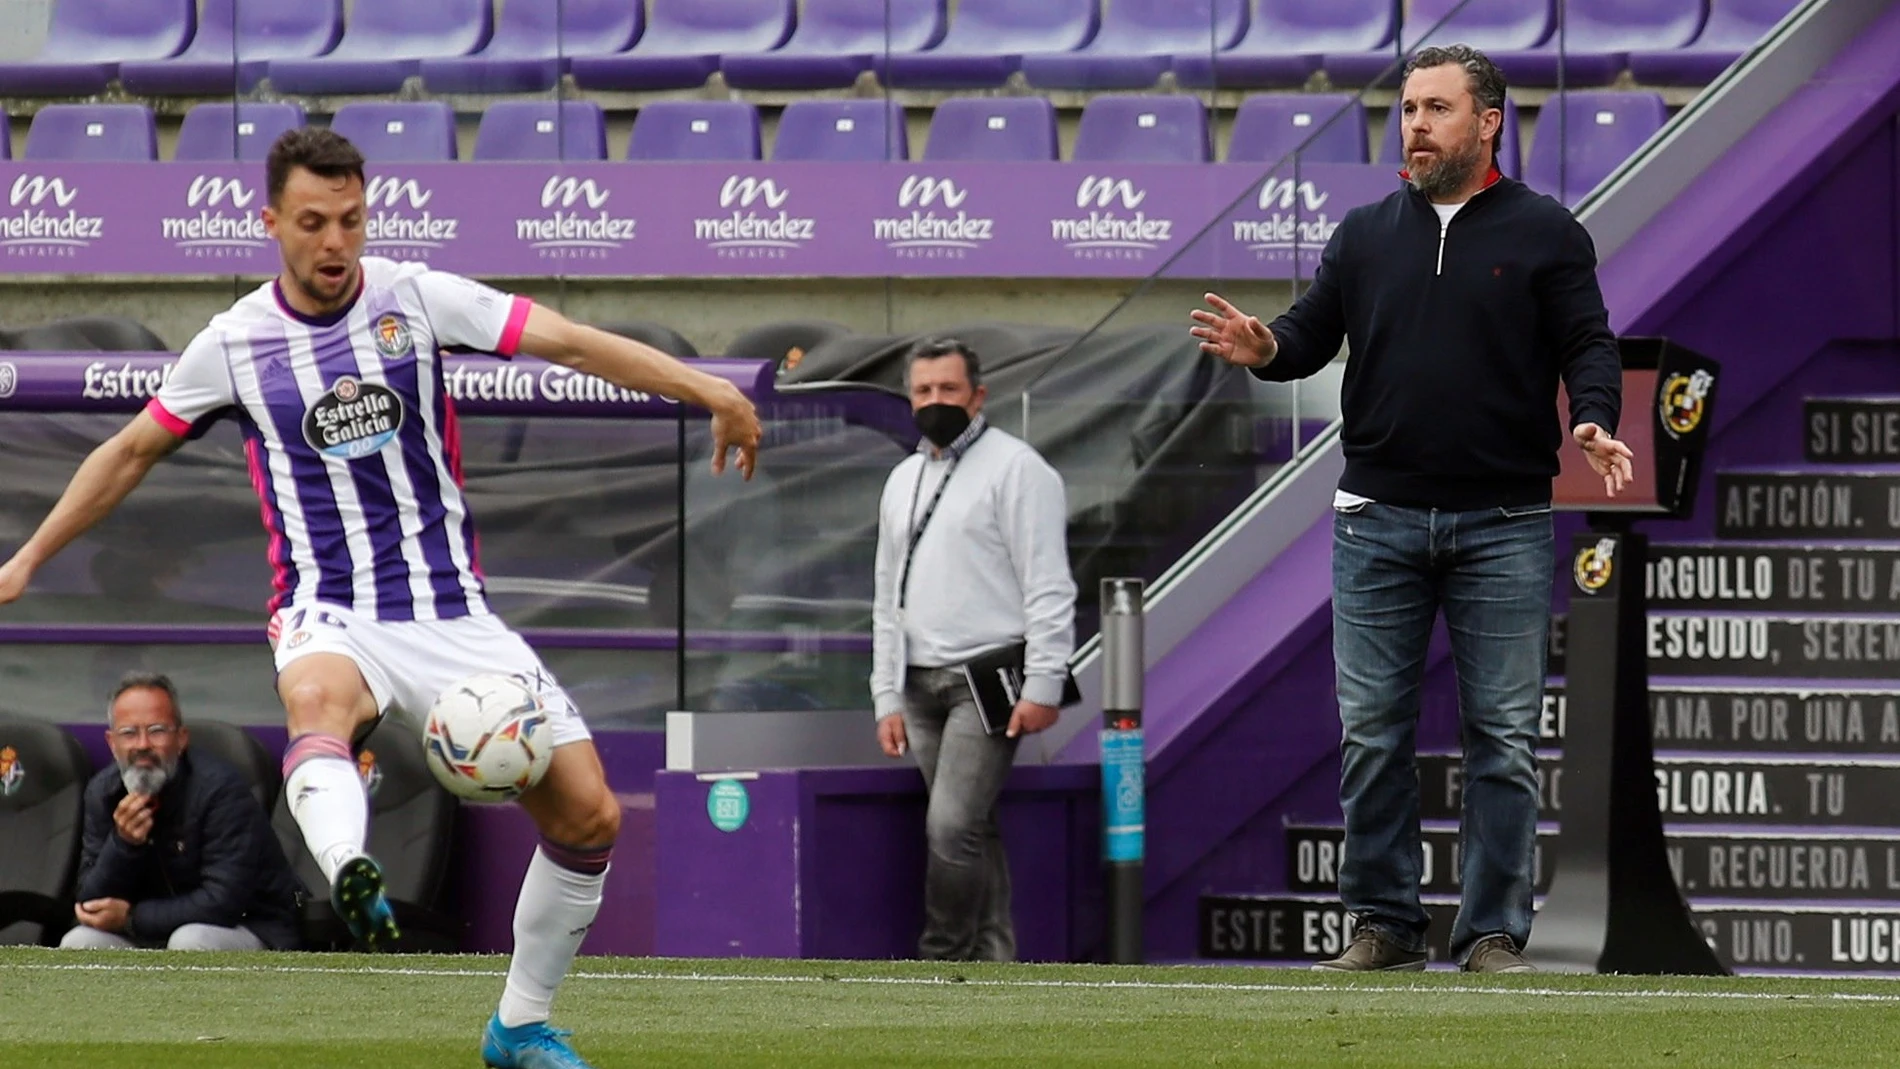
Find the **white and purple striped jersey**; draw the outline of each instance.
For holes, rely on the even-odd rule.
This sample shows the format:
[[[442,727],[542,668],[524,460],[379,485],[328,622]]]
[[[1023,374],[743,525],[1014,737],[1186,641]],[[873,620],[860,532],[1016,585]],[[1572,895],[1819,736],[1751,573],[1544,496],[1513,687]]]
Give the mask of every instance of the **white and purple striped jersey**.
[[[487,613],[475,529],[463,497],[456,416],[445,389],[439,348],[457,345],[510,357],[519,341],[531,303],[454,274],[365,256],[359,295],[346,309],[320,319],[303,316],[285,304],[274,280],[241,299],[195,338],[147,409],[160,424],[181,437],[200,421],[235,407],[242,428],[252,480],[258,493],[276,579],[270,610],[311,601],[329,602],[380,620],[437,620]]]

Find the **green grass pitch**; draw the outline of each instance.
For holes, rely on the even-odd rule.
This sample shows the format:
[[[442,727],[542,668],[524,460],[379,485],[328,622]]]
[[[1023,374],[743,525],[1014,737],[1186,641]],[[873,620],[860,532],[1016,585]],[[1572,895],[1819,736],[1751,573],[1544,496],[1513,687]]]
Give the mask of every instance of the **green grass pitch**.
[[[556,1003],[555,1025],[574,1029],[577,1048],[601,1069],[644,1067],[765,1067],[1244,1066],[1552,1067],[1557,1066],[1868,1066],[1900,1063],[1900,984],[1878,981],[1536,976],[1485,978],[1438,973],[1362,978],[1252,968],[1066,966],[583,958]],[[102,953],[0,949],[0,1068],[109,1069],[319,1067],[477,1067],[479,1031],[499,995],[506,961],[493,957]]]

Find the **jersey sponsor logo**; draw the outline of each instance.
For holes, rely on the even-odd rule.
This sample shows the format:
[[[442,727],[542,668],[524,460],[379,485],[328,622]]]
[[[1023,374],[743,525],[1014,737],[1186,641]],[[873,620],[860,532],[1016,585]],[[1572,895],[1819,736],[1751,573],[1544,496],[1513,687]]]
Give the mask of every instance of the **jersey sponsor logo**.
[[[719,207],[726,214],[694,218],[693,222],[695,239],[702,242],[722,259],[784,259],[792,252],[803,248],[815,238],[816,219],[795,214],[785,206],[793,192],[787,187],[781,187],[775,179],[732,175],[720,186]]]
[[[8,199],[9,213],[0,217],[0,245],[10,257],[69,258],[103,238],[104,217],[82,214],[74,204],[80,193],[79,188],[58,177],[22,174],[11,185]]]
[[[970,193],[952,180],[925,175],[910,175],[904,179],[898,190],[897,208],[908,213],[872,219],[873,237],[898,256],[907,259],[963,259],[969,251],[982,248],[993,237],[994,219],[973,214],[961,208]],[[942,213],[932,209],[938,205],[946,210]]]
[[[256,191],[239,179],[199,174],[186,189],[186,213],[164,216],[160,221],[161,235],[187,256],[199,259],[245,257],[268,244],[268,235],[259,216],[247,210],[256,197]]]
[[[1599,592],[1607,585],[1613,573],[1616,543],[1612,538],[1600,539],[1594,546],[1587,546],[1578,553],[1574,563],[1574,576],[1577,587],[1585,593],[1592,594]]]
[[[10,747],[0,747],[0,795],[13,796],[23,784],[26,774],[26,770],[15,749]]]
[[[377,452],[393,441],[404,421],[404,405],[399,395],[383,386],[344,376],[309,408],[303,423],[304,438],[312,448],[329,456],[355,461]]]
[[[283,649],[295,649],[305,644],[313,637],[311,632],[304,630],[300,630],[291,634],[283,643]]]
[[[1714,383],[1714,376],[1706,370],[1697,370],[1690,374],[1673,374],[1665,381],[1659,395],[1659,404],[1664,428],[1674,438],[1692,433],[1701,423],[1707,404],[1707,396]]]
[[[400,316],[393,314],[385,314],[376,321],[373,328],[373,333],[377,350],[386,358],[393,359],[407,355],[411,352],[412,344],[411,334],[405,320]]]
[[[1078,185],[1075,199],[1077,210],[1087,210],[1087,216],[1051,219],[1051,236],[1081,260],[1141,260],[1171,240],[1172,220],[1151,217],[1140,209],[1146,198],[1146,192],[1127,179],[1104,176],[1088,175]]]

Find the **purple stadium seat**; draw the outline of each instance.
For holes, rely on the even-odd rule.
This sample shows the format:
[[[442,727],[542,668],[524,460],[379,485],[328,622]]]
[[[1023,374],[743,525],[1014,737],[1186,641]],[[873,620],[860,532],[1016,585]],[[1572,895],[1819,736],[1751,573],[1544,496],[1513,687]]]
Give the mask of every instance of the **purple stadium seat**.
[[[1629,52],[1638,47],[1679,47],[1694,38],[1702,27],[1709,0],[1567,0],[1563,33],[1553,32],[1543,45],[1535,49],[1494,51],[1489,53],[1512,85],[1557,86],[1560,79],[1567,86],[1603,86],[1611,84],[1627,65]]]
[[[645,105],[635,114],[627,155],[628,160],[745,161],[761,159],[760,117],[755,105],[741,101],[660,101]]]
[[[1389,0],[1259,0],[1247,34],[1229,50],[1211,54],[1206,48],[1189,49],[1172,57],[1172,68],[1180,85],[1191,88],[1233,87],[1254,88],[1300,86],[1320,67],[1323,53],[1373,52],[1391,48],[1397,25],[1395,5]]]
[[[1248,26],[1247,0],[1115,0],[1107,6],[1099,33],[1084,47],[1075,51],[1023,55],[1021,68],[1028,83],[1041,88],[1088,89],[1147,89],[1168,69],[1172,54],[1200,51],[1210,53],[1232,47]]]
[[[38,160],[149,161],[158,159],[155,117],[149,107],[133,104],[86,105],[82,104],[58,104],[42,107],[33,118],[27,135],[23,159]]]
[[[208,103],[193,106],[182,121],[174,151],[175,160],[204,161],[230,160],[259,161],[265,159],[272,144],[285,131],[303,126],[306,122],[305,110],[297,103]]]
[[[1100,23],[1099,0],[962,0],[941,42],[927,51],[875,57],[876,69],[885,84],[892,87],[942,89],[1001,87],[1019,67],[1023,54],[1064,52],[1079,48],[1094,38]]]
[[[1071,158],[1080,161],[1175,162],[1208,162],[1213,157],[1205,108],[1197,97],[1186,95],[1123,95],[1105,94],[1087,101],[1081,114]]]
[[[604,112],[598,103],[578,100],[556,101],[504,101],[489,105],[481,118],[472,159],[530,161],[578,160],[599,161],[607,158]]]
[[[644,6],[624,0],[508,0],[501,8],[495,35],[485,48],[474,55],[426,59],[419,68],[425,85],[431,92],[468,92],[491,93],[538,92],[555,87],[571,56],[623,52],[641,36],[644,20]]]
[[[11,95],[82,96],[103,92],[122,61],[165,58],[182,50],[193,34],[196,0],[57,0],[52,9],[46,42],[37,56],[31,61],[0,63],[0,92]]]
[[[907,131],[903,107],[896,102],[879,99],[838,101],[806,100],[789,103],[780,115],[772,156],[775,161],[859,161],[904,160],[909,159]]]
[[[1599,184],[1665,124],[1669,116],[1661,95],[1648,92],[1568,92],[1555,95],[1541,110],[1527,158],[1524,181],[1534,189],[1557,197],[1566,206],[1574,205]]]
[[[339,106],[330,124],[331,129],[348,138],[370,162],[419,162],[457,160],[456,122],[452,108],[444,102],[355,102]]]
[[[1522,179],[1522,154],[1520,140],[1520,120],[1514,101],[1507,97],[1503,109],[1504,115],[1500,130],[1498,163],[1501,173],[1515,179]],[[1395,101],[1390,111],[1377,162],[1403,169],[1401,101]]]
[[[1699,36],[1682,48],[1666,51],[1648,50],[1632,51],[1628,65],[1638,82],[1644,84],[1683,86],[1707,85],[1736,61],[1799,4],[1800,0],[1712,0],[1709,17]]]
[[[721,69],[729,86],[744,89],[811,89],[848,87],[882,55],[897,52],[915,52],[935,44],[943,38],[946,15],[946,0],[805,0],[798,26],[784,46],[772,52],[731,54],[722,58]]]
[[[1366,164],[1369,156],[1367,121],[1364,107],[1356,97],[1346,94],[1255,94],[1244,99],[1237,110],[1227,156],[1229,162],[1275,163],[1298,150],[1302,162]]]
[[[120,81],[128,92],[149,95],[218,95],[252,91],[264,75],[270,60],[315,57],[332,50],[342,35],[344,22],[342,0],[205,0],[191,45],[173,58],[125,62],[119,68]]]
[[[272,89],[285,94],[395,93],[407,78],[418,73],[422,59],[472,54],[489,42],[493,28],[492,0],[370,0],[356,5],[340,43],[329,54],[314,58],[272,60],[267,67]]]
[[[1548,39],[1554,26],[1553,0],[1413,0],[1411,11],[1400,32],[1401,50],[1407,54],[1425,46],[1464,43],[1488,52],[1534,49]],[[1344,86],[1366,86],[1395,62],[1394,51],[1389,50],[1326,55],[1323,66],[1333,83]],[[1397,71],[1384,84],[1397,85]]]
[[[981,98],[965,97],[943,100],[933,111],[923,158],[929,161],[1052,161],[1059,159],[1056,113],[1052,103],[1044,97]]]
[[[796,21],[796,0],[652,0],[647,30],[629,51],[608,55],[577,55],[570,63],[576,85],[589,90],[640,90],[698,88],[718,68],[721,56],[772,51],[785,43]]]

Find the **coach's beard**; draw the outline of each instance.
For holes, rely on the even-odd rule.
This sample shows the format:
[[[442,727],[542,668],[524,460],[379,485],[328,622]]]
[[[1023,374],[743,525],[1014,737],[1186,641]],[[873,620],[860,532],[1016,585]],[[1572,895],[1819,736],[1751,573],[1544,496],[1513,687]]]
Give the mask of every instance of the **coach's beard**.
[[[176,767],[176,759],[165,761],[150,752],[140,752],[119,763],[122,782],[129,793],[151,796],[158,794],[171,779]]]
[[[1486,146],[1484,142],[1478,141],[1456,156],[1446,156],[1441,151],[1435,162],[1410,169],[1410,179],[1414,187],[1430,200],[1453,195],[1462,190],[1481,167]]]

